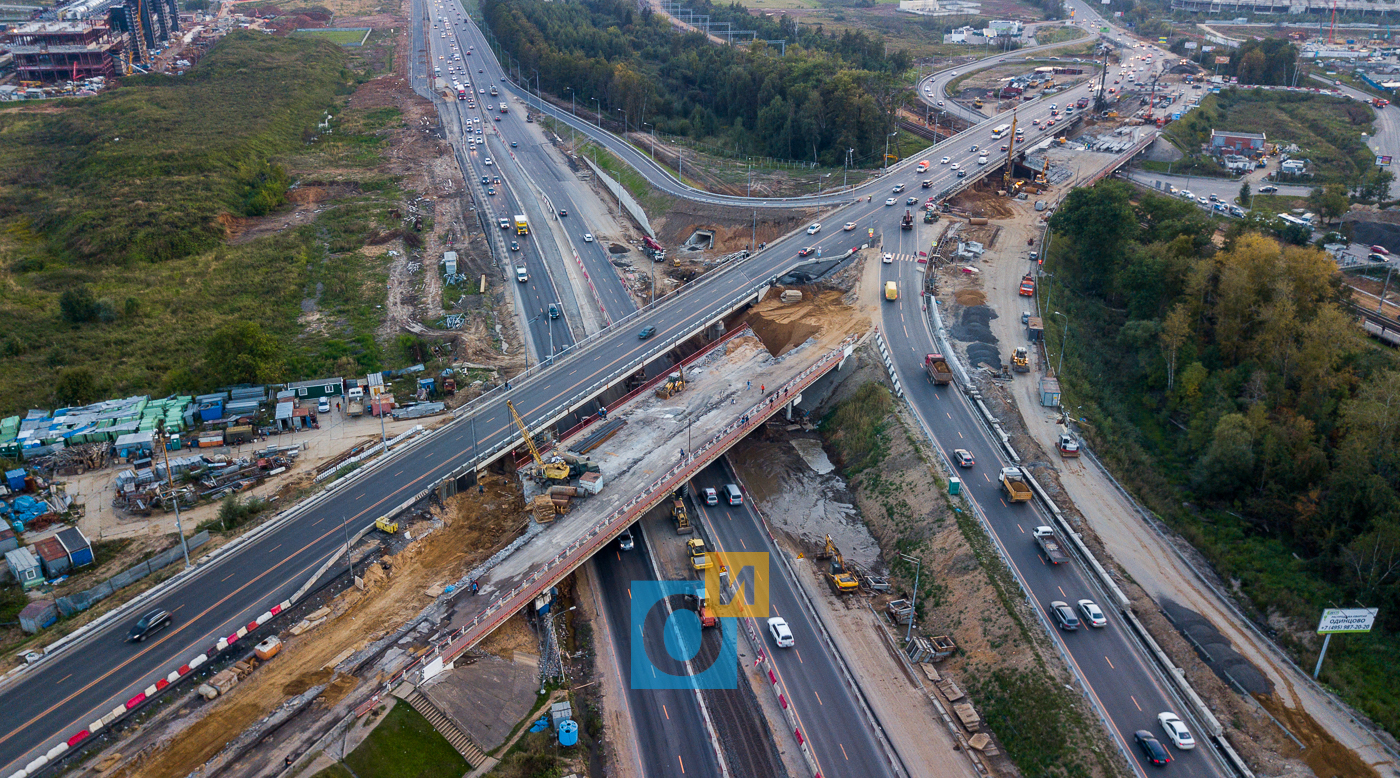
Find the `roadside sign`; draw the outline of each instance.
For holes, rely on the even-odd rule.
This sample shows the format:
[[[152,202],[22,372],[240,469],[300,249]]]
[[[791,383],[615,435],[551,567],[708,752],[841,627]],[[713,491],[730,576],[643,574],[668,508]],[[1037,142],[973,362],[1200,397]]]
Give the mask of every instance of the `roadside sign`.
[[[1178,121],[1182,118],[1182,114],[1180,112],[1176,112],[1172,114],[1172,121]]]
[[[1392,159],[1392,157],[1388,155],[1378,155],[1376,158],[1376,166],[1390,166]]]
[[[1317,634],[1348,633],[1363,633],[1371,631],[1373,625],[1378,612],[1378,608],[1352,608],[1348,609],[1325,609],[1317,629]]]

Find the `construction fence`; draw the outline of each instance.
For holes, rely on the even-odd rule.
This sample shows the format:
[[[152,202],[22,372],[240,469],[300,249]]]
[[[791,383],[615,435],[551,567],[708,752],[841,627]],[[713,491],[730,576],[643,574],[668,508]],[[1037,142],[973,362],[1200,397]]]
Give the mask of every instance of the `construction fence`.
[[[57,598],[56,603],[63,616],[67,617],[83,611],[122,588],[172,564],[183,560],[184,552],[178,544],[119,573],[94,587],[72,595]],[[188,539],[188,546],[191,551],[201,546],[209,540],[209,531],[202,531]]]

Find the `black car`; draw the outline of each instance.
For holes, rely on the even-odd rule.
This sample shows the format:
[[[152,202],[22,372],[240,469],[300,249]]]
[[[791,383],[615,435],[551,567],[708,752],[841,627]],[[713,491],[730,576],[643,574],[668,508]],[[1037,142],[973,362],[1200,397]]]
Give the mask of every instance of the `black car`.
[[[154,633],[170,625],[172,620],[171,614],[163,609],[156,609],[142,616],[128,631],[127,642],[141,642]]]
[[[966,176],[967,174],[965,170],[961,170],[957,171],[957,178],[962,178]]]
[[[655,326],[648,325],[639,331],[638,336],[641,341],[649,338],[655,334],[656,330]]]
[[[1162,744],[1148,730],[1138,730],[1134,735],[1135,740],[1143,752],[1147,760],[1153,765],[1164,766],[1172,761],[1170,754]]]
[[[561,209],[559,212],[559,216],[562,217],[567,217],[569,212],[565,209]]]

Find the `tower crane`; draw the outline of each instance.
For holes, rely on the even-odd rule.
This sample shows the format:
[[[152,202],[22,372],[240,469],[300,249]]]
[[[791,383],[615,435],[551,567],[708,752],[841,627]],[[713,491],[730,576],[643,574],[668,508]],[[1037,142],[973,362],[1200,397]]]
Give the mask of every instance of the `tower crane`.
[[[1007,146],[1007,150],[1006,165],[1003,174],[1003,189],[1010,194],[1013,166],[1013,158],[1016,141],[1016,133],[1018,118],[1013,110],[1013,119],[1009,133],[1009,138]]]

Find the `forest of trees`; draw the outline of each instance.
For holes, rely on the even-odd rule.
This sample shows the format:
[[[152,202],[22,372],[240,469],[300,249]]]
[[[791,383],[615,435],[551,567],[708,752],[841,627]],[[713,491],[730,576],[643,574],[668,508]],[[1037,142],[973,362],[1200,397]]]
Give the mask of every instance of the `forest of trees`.
[[[894,130],[893,111],[907,90],[900,78],[912,63],[905,50],[888,52],[883,42],[862,33],[824,34],[820,28],[751,15],[740,6],[723,7],[701,2],[689,6],[716,21],[732,21],[734,30],[756,30],[759,42],[745,49],[712,44],[699,34],[681,34],[666,21],[620,0],[587,0],[579,3],[485,0],[485,18],[498,43],[532,82],[537,71],[540,88],[567,101],[572,93],[580,109],[600,109],[613,122],[625,121],[635,131],[646,121],[659,132],[713,140],[746,154],[815,161],[831,166],[844,164],[847,149],[855,149],[853,162],[878,163],[886,134]],[[787,41],[785,56],[778,56],[762,40]]]
[[[1235,222],[1222,248],[1211,242],[1215,224],[1189,203],[1132,191],[1119,182],[1072,191],[1051,221],[1058,247],[1045,268],[1054,274],[1052,308],[1069,312],[1070,330],[1064,377],[1066,403],[1086,418],[1085,433],[1150,505],[1208,556],[1226,581],[1234,581],[1262,612],[1286,615],[1304,633],[1323,607],[1364,605],[1381,609],[1378,633],[1334,643],[1323,676],[1392,732],[1400,731],[1400,697],[1390,685],[1374,682],[1400,655],[1391,636],[1400,620],[1400,364],[1392,352],[1365,338],[1347,310],[1335,261],[1316,248],[1286,245]],[[1063,332],[1046,335],[1056,345]]]

